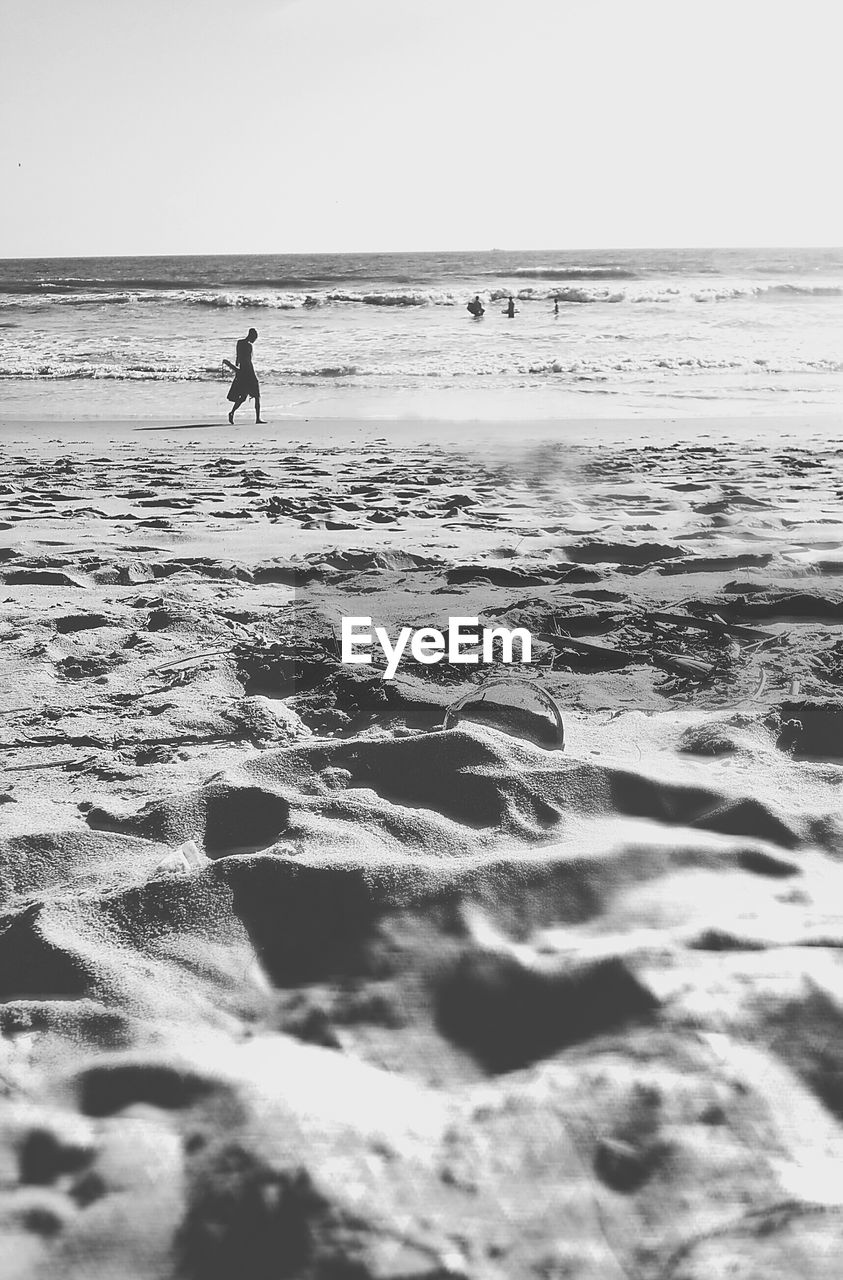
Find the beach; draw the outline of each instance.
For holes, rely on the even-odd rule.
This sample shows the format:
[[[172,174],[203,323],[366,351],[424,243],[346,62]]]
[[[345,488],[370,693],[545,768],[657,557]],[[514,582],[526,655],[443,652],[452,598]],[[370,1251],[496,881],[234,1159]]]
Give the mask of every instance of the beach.
[[[833,370],[817,405],[781,388],[736,411],[733,381],[711,402],[699,383],[666,414],[654,386],[627,396],[615,378],[610,409],[560,414],[555,390],[512,379],[489,394],[469,379],[454,417],[392,379],[359,397],[332,374],[330,413],[295,406],[293,380],[264,398],[268,426],[224,423],[223,384],[197,386],[199,411],[176,417],[156,390],[141,413],[124,376],[108,394],[124,411],[90,414],[91,384],[70,413],[58,378],[14,379],[0,426],[0,864],[2,1159],[0,1270],[11,1278],[306,1276],[651,1279],[836,1277],[841,1234],[842,1000],[837,954],[843,942],[843,417],[833,409]],[[387,681],[382,660],[351,667],[338,656],[341,619],[368,616],[386,629],[442,627],[455,615],[531,632],[530,665],[462,666],[405,660]]]
[[[840,17],[834,6],[553,0],[244,0],[42,3],[16,6],[3,30],[0,256],[0,1280],[840,1280],[843,1228],[843,251],[840,233]]]

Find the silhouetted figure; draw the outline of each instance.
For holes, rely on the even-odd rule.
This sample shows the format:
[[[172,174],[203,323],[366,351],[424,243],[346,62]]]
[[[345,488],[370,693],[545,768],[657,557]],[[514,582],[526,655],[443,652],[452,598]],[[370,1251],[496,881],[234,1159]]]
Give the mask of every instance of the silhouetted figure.
[[[253,365],[253,344],[258,338],[258,332],[252,327],[246,337],[239,340],[236,345],[236,365],[237,371],[226,398],[234,404],[227,418],[233,426],[235,413],[248,397],[253,397],[255,402],[256,424],[264,423],[260,413],[260,390],[258,380]]]
[[[557,316],[559,315],[559,300],[557,295],[554,300],[554,315]]]
[[[505,313],[510,318],[514,318],[516,311],[514,298],[510,295]]]
[[[484,308],[478,294],[475,298],[467,304],[467,308],[474,318],[478,319],[484,315]]]

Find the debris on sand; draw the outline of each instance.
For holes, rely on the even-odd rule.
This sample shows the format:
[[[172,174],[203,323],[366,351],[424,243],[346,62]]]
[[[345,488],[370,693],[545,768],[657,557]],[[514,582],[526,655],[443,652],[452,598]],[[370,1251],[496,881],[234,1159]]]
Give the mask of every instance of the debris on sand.
[[[564,728],[561,713],[555,699],[535,682],[503,677],[488,680],[461,697],[448,708],[443,725],[445,729],[453,728],[465,720],[482,723],[535,743],[543,747],[561,750],[564,746]]]

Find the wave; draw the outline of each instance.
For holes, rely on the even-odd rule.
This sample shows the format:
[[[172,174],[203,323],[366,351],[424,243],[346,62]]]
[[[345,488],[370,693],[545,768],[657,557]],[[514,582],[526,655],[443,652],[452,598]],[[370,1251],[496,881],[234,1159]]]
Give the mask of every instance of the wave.
[[[308,304],[307,298],[287,295],[249,294],[227,292],[219,293],[184,293],[172,300],[190,306],[218,308],[237,308],[260,309],[271,308],[277,310],[295,310]]]
[[[375,292],[329,291],[322,293],[283,293],[279,292],[245,293],[241,291],[175,290],[158,292],[118,291],[21,293],[7,292],[0,284],[0,309],[60,307],[92,307],[108,305],[137,304],[179,305],[220,309],[290,310],[309,309],[337,305],[365,306],[388,308],[406,308],[430,306],[456,306],[470,296],[467,290],[464,296],[440,290],[410,290]]]
[[[113,366],[87,363],[79,364],[43,364],[0,367],[0,380],[47,381],[101,380],[106,381],[162,381],[166,382],[221,381],[219,369],[159,368],[152,366]]]
[[[566,375],[575,378],[590,378],[622,375],[637,376],[644,374],[727,372],[740,372],[752,375],[771,375],[780,376],[821,373],[843,373],[843,361],[824,359],[780,361],[756,357],[737,357],[643,356],[612,361],[592,361],[576,359],[568,362],[556,359],[522,366],[518,371],[532,375]]]
[[[370,293],[348,292],[332,292],[327,294],[326,301],[330,303],[349,303],[373,306],[396,307],[412,307],[443,303],[451,306],[455,300],[452,296],[442,293],[431,293],[420,290],[408,292],[390,292]]]
[[[774,297],[778,295],[799,298],[815,298],[843,296],[843,282],[819,284],[805,283],[779,283],[774,284],[740,283],[732,285],[708,286],[693,289],[690,295],[693,300],[701,303],[729,301],[734,299]]]
[[[217,307],[242,307],[293,310],[300,308],[306,309],[339,304],[362,306],[402,308],[419,307],[432,305],[453,306],[462,300],[454,294],[439,290],[411,290],[376,292],[366,292],[331,290],[323,293],[285,294],[260,293],[248,294],[232,292],[181,294],[178,300],[190,305]]]
[[[105,292],[64,294],[66,293],[33,293],[26,295],[16,293],[6,294],[0,286],[0,308],[5,309],[15,308],[40,309],[55,306],[93,306],[118,305],[139,301],[138,295],[126,292]]]
[[[130,278],[80,277],[67,276],[48,279],[7,279],[0,281],[0,292],[5,293],[40,296],[51,294],[89,293],[192,290],[197,287],[195,281],[149,277]]]
[[[199,280],[190,278],[146,276],[53,276],[48,278],[12,277],[0,280],[0,293],[40,296],[51,294],[115,292],[199,292],[211,290],[223,291],[248,289],[267,290],[286,290],[305,293],[318,289],[326,291],[343,287],[347,277],[341,272],[334,276],[316,275],[249,276]],[[381,286],[411,286],[415,283],[410,275],[383,275],[376,273],[356,278],[358,283]]]
[[[681,284],[654,284],[642,287],[623,286],[619,288],[575,286],[548,289],[522,288],[516,291],[503,288],[492,289],[487,295],[491,301],[507,300],[511,295],[522,301],[533,301],[583,304],[620,303],[661,305],[682,302],[713,303],[781,296],[796,298],[843,297],[843,282],[814,283],[762,283],[746,281],[712,285],[689,282]]]
[[[141,291],[128,289],[63,292],[17,292],[0,283],[0,311],[41,309],[55,306],[84,308],[135,305],[183,306],[215,309],[293,311],[333,307],[369,307],[379,309],[402,309],[462,306],[475,291],[488,303],[505,301],[511,296],[524,303],[589,305],[624,304],[640,305],[713,304],[751,300],[819,300],[843,296],[843,280],[801,281],[796,282],[737,280],[710,283],[702,281],[635,282],[618,279],[617,284],[580,282],[526,285],[513,289],[500,284],[482,289],[451,290],[414,288],[368,291],[334,289],[312,292],[173,289]]]
[[[771,293],[792,294],[798,296],[843,296],[843,284],[802,284],[781,283],[767,287],[759,287],[755,292],[760,293]]]
[[[314,364],[262,366],[259,377],[267,385],[300,385],[309,383],[354,381],[406,386],[434,378],[528,377],[568,380],[572,382],[674,379],[675,375],[739,374],[749,378],[798,376],[835,375],[843,374],[843,360],[828,358],[764,358],[747,355],[658,355],[653,352],[614,358],[607,349],[605,357],[556,358],[499,363],[479,354],[468,359],[458,359],[449,365],[415,362],[408,353],[388,368],[367,368],[351,362],[329,362]],[[185,363],[126,362],[71,359],[42,360],[20,357],[0,367],[0,380],[48,381],[161,382],[212,382],[224,387],[231,378],[220,366]]]
[[[631,280],[639,278],[639,273],[631,269],[618,266],[605,265],[605,266],[558,267],[542,266],[520,266],[504,272],[485,272],[484,275],[501,274],[517,278],[523,278],[579,281],[577,280],[604,279]]]
[[[623,302],[629,299],[623,291],[611,291],[605,288],[597,289],[570,286],[565,288],[545,289],[525,288],[515,291],[503,288],[493,289],[487,295],[491,302],[505,301],[511,296],[521,301],[553,302],[586,304]]]
[[[179,382],[213,381],[224,384],[231,380],[230,372],[221,372],[220,366],[183,366],[144,364],[108,364],[91,361],[45,362],[21,362],[0,368],[0,379],[29,381],[38,380],[54,381],[77,380]],[[339,364],[302,368],[267,368],[261,370],[261,379],[268,382],[277,381],[287,382],[314,379],[344,379],[354,377],[366,371],[353,364]]]

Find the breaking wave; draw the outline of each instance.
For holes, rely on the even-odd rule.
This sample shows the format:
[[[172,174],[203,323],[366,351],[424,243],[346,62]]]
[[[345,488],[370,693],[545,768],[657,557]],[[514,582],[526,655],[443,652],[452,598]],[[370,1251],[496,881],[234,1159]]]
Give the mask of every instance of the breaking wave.
[[[562,375],[574,377],[600,377],[612,375],[639,376],[643,374],[696,373],[729,371],[763,375],[793,375],[815,373],[843,373],[843,361],[824,359],[780,361],[756,357],[737,357],[731,358],[676,356],[642,356],[637,358],[602,361],[575,360],[565,361],[556,359],[523,366],[520,371],[533,375]]]
[[[151,304],[226,309],[265,309],[290,311],[346,304],[354,306],[393,308],[436,306],[456,306],[464,296],[442,290],[410,290],[370,292],[333,290],[317,293],[260,292],[191,290],[134,291],[130,290],[42,291],[10,290],[0,284],[0,308],[93,307],[126,304]]]
[[[259,376],[268,385],[294,385],[304,383],[356,380],[409,386],[423,380],[447,377],[453,379],[500,377],[521,379],[525,377],[568,380],[572,382],[635,379],[656,380],[717,373],[740,374],[748,377],[837,374],[843,373],[843,360],[766,358],[738,354],[734,356],[639,354],[625,358],[612,357],[607,349],[605,358],[559,358],[506,362],[490,361],[479,352],[470,357],[466,352],[446,366],[415,360],[408,351],[386,366],[366,367],[350,362],[314,364],[263,366]],[[20,360],[0,366],[0,380],[34,381],[177,382],[211,382],[225,386],[231,377],[217,365],[100,362],[72,360]]]
[[[683,302],[710,303],[759,299],[767,297],[785,296],[791,298],[818,298],[843,296],[843,282],[818,284],[804,283],[762,283],[748,281],[744,282],[725,282],[716,285],[685,282],[678,284],[664,282],[637,286],[622,286],[613,289],[605,286],[589,287],[584,285],[549,288],[522,287],[516,291],[503,288],[492,289],[487,295],[491,301],[505,300],[511,295],[522,301],[558,301],[562,303],[589,304],[611,303],[652,304],[673,304]]]
[[[219,369],[181,367],[177,368],[134,365],[117,365],[85,363],[61,362],[12,365],[0,369],[0,379],[61,381],[66,380],[141,381],[170,382],[221,381]]]
[[[461,291],[427,288],[388,290],[327,290],[311,292],[220,290],[174,288],[61,290],[26,290],[10,287],[8,282],[0,285],[0,309],[41,309],[47,307],[100,307],[132,304],[227,309],[292,311],[341,306],[395,309],[462,306],[476,290],[468,287]],[[843,296],[843,281],[795,282],[739,280],[707,281],[640,281],[618,274],[613,285],[606,275],[567,272],[557,276],[559,284],[536,283],[509,289],[501,284],[478,291],[487,302],[503,301],[513,296],[519,301],[585,305],[613,304],[666,305],[681,303],[709,304],[746,300],[783,299],[823,299]]]
[[[549,266],[523,266],[515,268],[505,274],[518,278],[545,279],[556,280],[593,280],[607,279],[630,280],[638,278],[639,273],[630,269],[618,266],[605,265],[592,267],[586,266],[557,268]]]
[[[210,381],[225,384],[232,376],[217,365],[205,366],[182,364],[125,363],[71,360],[63,361],[20,360],[0,367],[0,379],[41,380],[89,380],[182,382]],[[261,370],[262,379],[285,382],[312,379],[343,379],[352,378],[367,372],[354,363],[340,363],[303,367],[268,367]]]

